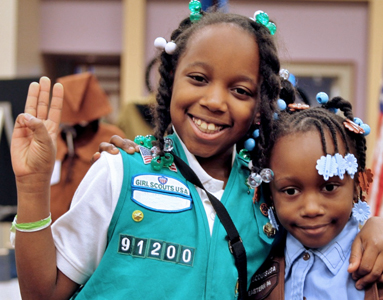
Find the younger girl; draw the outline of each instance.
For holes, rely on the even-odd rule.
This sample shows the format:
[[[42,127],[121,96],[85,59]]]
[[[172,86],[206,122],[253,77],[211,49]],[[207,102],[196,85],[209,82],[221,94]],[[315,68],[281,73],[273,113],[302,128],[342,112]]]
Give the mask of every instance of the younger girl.
[[[260,122],[260,142],[254,154],[261,153],[265,138],[263,132],[269,133],[276,100],[280,91],[279,63],[267,16],[263,15],[262,24],[250,18],[237,15],[220,13],[202,14],[194,11],[198,1],[192,0],[192,16],[182,21],[171,37],[172,42],[159,42],[166,49],[161,55],[160,80],[157,98],[156,133],[157,142],[153,144],[150,137],[142,139],[141,154],[103,155],[92,167],[77,190],[70,210],[49,227],[49,184],[54,162],[54,144],[58,128],[62,89],[59,85],[54,88],[51,109],[48,115],[48,102],[49,80],[43,77],[39,84],[33,82],[28,94],[25,114],[20,115],[16,122],[11,151],[18,192],[18,215],[15,221],[17,270],[23,299],[67,299],[75,293],[79,286],[83,286],[75,299],[124,299],[131,298],[154,299],[234,299],[240,291],[243,298],[251,276],[263,262],[269,252],[273,238],[263,231],[267,220],[260,210],[261,202],[253,204],[253,191],[246,182],[249,175],[248,162],[236,153],[235,145],[254,131],[254,125]],[[241,235],[228,243],[227,230],[215,216],[211,194],[220,200],[226,209],[234,226]],[[172,161],[178,157],[189,164],[209,193],[187,181]],[[175,132],[166,142],[164,137],[171,124]],[[372,234],[365,230],[365,236],[370,242]],[[229,224],[230,237],[234,228]],[[368,257],[376,258],[376,253]]]
[[[351,245],[358,232],[358,220],[361,224],[368,217],[369,208],[363,198],[372,180],[371,171],[365,168],[366,156],[366,143],[363,128],[370,129],[357,118],[358,126],[354,121],[350,103],[338,97],[328,101],[327,94],[319,93],[318,99],[326,103],[321,107],[301,110],[302,106],[290,105],[287,112],[280,113],[273,129],[270,141],[271,147],[261,164],[261,168],[270,168],[274,173],[274,180],[269,184],[263,184],[270,197],[267,202],[270,207],[269,217],[274,227],[287,232],[279,241],[275,241],[270,256],[252,279],[249,293],[250,299],[383,299],[383,288],[379,298],[376,284],[365,291],[356,289],[354,282],[347,270],[351,249]],[[343,112],[344,118],[333,112],[338,109]],[[274,207],[280,226],[273,217]]]

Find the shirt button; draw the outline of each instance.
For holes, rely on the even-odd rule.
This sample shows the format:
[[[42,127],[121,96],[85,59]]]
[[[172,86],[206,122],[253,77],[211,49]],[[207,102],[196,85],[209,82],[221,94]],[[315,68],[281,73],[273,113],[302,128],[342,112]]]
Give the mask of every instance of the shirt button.
[[[306,261],[310,259],[310,254],[307,252],[306,251],[303,255],[303,259]]]
[[[215,215],[216,215],[213,211],[210,215],[211,220],[215,220]]]

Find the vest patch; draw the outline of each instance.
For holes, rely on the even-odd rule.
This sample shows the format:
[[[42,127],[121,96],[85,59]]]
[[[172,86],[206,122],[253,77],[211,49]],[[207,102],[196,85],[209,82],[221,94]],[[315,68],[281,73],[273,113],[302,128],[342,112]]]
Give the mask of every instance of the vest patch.
[[[154,174],[141,174],[133,177],[131,182],[132,192],[131,199],[139,205],[151,210],[162,212],[179,212],[191,209],[192,207],[192,200],[190,192],[186,184],[175,178],[167,176]]]
[[[278,284],[278,276],[280,267],[278,262],[273,261],[270,265],[269,263],[266,268],[262,267],[253,275],[248,292],[249,299],[254,300],[258,300],[265,299]]]
[[[193,265],[195,253],[195,248],[190,247],[174,243],[153,239],[148,239],[136,237],[129,235],[124,234],[120,234],[118,249],[118,254],[130,255],[134,257],[146,258],[169,262],[173,263],[180,264],[192,267]]]

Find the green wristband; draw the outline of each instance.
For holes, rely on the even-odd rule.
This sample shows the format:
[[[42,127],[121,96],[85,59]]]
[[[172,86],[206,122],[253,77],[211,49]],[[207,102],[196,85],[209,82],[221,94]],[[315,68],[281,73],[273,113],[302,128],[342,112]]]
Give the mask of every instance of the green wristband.
[[[46,228],[52,223],[51,214],[48,214],[50,215],[46,218],[39,221],[27,223],[22,223],[18,224],[17,221],[17,214],[15,217],[12,223],[11,231],[14,232],[16,230],[24,232],[33,232],[42,230]]]

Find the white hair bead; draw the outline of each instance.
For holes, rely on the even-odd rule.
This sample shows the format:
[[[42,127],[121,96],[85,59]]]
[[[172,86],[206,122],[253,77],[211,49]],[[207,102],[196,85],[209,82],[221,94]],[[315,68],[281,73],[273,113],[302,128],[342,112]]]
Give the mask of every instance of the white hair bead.
[[[157,37],[154,42],[154,46],[158,49],[161,50],[165,49],[165,47],[167,43],[166,39],[162,37]]]
[[[176,44],[172,41],[170,42],[168,42],[165,47],[165,52],[170,55],[174,53],[176,49]]]

